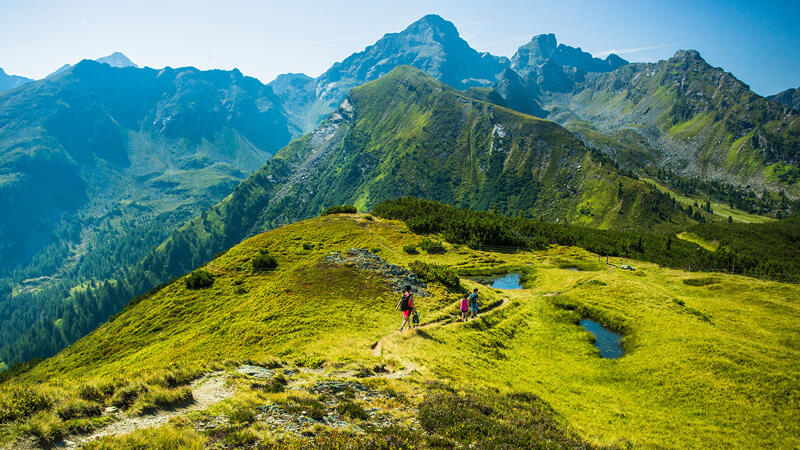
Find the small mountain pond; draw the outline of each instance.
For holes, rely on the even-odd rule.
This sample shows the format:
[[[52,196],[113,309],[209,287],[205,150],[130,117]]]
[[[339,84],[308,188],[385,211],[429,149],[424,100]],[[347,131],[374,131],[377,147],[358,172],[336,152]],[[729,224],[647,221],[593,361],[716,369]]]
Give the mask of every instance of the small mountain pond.
[[[595,339],[594,345],[599,350],[601,358],[614,359],[624,356],[624,351],[621,345],[621,336],[605,327],[600,323],[590,319],[582,319],[579,323],[580,326],[594,335]]]
[[[518,273],[508,273],[506,274],[476,277],[470,277],[471,280],[488,286],[495,289],[524,289],[521,283],[522,275]]]
[[[619,358],[624,355],[624,351],[621,345],[622,336],[605,327],[600,323],[590,319],[581,319],[579,325],[591,333],[595,338],[594,346],[599,350],[601,358],[614,359]],[[469,279],[495,289],[503,289],[507,290],[518,289],[525,289],[522,285],[522,275],[519,273],[508,273],[497,275],[470,277]],[[579,270],[574,267],[567,270]]]

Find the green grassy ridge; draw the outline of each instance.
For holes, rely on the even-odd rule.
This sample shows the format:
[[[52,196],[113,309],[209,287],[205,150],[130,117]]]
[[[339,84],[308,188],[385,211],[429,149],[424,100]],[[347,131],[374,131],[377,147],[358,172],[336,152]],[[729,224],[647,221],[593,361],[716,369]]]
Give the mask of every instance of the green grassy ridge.
[[[422,240],[401,222],[340,213],[293,224],[248,239],[203,267],[216,276],[212,288],[190,291],[180,279],[135,303],[108,323],[55,356],[4,382],[3,387],[34,387],[59,402],[72,396],[83,385],[101,386],[115,380],[132,385],[180,371],[179,379],[197,377],[200,372],[226,368],[225,360],[269,361],[278,358],[332,370],[362,367],[415,365],[414,375],[391,386],[408,396],[412,409],[422,414],[430,382],[436,381],[463,399],[438,397],[445,411],[461,405],[499,407],[519,393],[530,393],[554,409],[558,423],[592,445],[670,446],[678,442],[689,448],[749,445],[792,446],[798,437],[791,391],[800,352],[797,341],[798,286],[729,275],[689,273],[627,258],[637,272],[604,269],[596,255],[575,247],[550,246],[547,250],[502,252],[473,249],[445,241],[443,254],[406,255],[402,247]],[[431,286],[432,297],[417,299],[424,324],[438,321],[413,334],[393,334],[400,319],[393,309],[397,299],[384,278],[343,266],[330,266],[323,259],[332,251],[347,251],[351,247],[376,248],[378,255],[395,264],[410,265],[415,259],[476,273],[523,266],[528,274],[527,291],[499,291],[462,279],[466,288],[478,287],[483,307],[508,298],[507,302],[466,325],[451,321],[456,309],[456,296],[437,284]],[[587,334],[574,324],[579,317],[575,310],[625,332],[624,346],[628,354],[619,360],[599,360]],[[219,408],[224,411],[278,401],[278,397],[255,398],[248,390],[237,389],[234,399]],[[253,272],[249,262],[265,248],[280,261],[276,272]],[[180,426],[169,431],[177,439],[196,436],[192,428]],[[267,442],[274,438],[256,422],[251,430]],[[136,432],[141,439],[158,438],[161,429]],[[0,426],[0,436],[13,436],[20,428]],[[381,339],[383,356],[372,356],[371,346]],[[474,416],[475,425],[492,423],[488,417]],[[525,416],[530,403],[512,405]],[[464,431],[466,442],[479,438]],[[42,421],[45,417],[37,414],[29,420]],[[359,443],[356,435],[344,440]],[[475,392],[480,400],[468,399]]]

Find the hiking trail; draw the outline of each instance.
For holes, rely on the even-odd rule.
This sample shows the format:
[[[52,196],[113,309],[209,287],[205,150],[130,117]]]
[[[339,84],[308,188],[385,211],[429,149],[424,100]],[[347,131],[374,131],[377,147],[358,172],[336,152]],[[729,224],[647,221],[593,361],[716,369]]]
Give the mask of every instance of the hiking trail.
[[[226,386],[227,377],[224,371],[210,373],[203,377],[191,383],[194,402],[190,405],[169,410],[161,410],[154,414],[134,417],[126,417],[122,415],[115,415],[121,419],[88,435],[84,436],[73,436],[65,440],[64,444],[66,448],[79,448],[87,443],[105,436],[124,435],[140,429],[148,428],[164,424],[172,418],[194,411],[203,410],[210,406],[228,398],[233,395],[233,390]]]

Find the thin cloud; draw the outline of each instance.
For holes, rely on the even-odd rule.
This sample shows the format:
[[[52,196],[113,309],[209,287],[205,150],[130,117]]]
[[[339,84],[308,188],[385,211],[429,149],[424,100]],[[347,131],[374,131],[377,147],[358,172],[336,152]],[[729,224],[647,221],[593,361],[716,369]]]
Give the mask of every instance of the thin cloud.
[[[635,53],[643,51],[652,50],[671,47],[677,47],[679,44],[663,44],[661,45],[649,46],[643,47],[623,49],[617,49],[609,50],[592,54],[596,57],[602,57],[607,56],[613,53],[616,54],[624,54]]]

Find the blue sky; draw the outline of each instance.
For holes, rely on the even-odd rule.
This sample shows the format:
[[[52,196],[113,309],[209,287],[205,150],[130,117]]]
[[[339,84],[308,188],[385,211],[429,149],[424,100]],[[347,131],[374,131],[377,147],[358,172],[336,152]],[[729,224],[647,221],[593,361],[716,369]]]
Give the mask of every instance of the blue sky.
[[[475,49],[509,57],[535,34],[554,32],[561,43],[580,47],[598,56],[613,51],[630,61],[654,61],[667,58],[680,48],[696,48],[710,64],[724,68],[765,96],[800,84],[800,1],[652,1],[408,1],[219,1],[70,1],[1,1],[0,12],[0,66],[8,73],[41,78],[64,64],[121,51],[142,67],[187,66],[228,69],[237,68],[266,82],[283,72],[303,72],[315,76],[353,52],[360,51],[386,33],[399,31],[426,13],[436,13],[455,23],[464,39]]]

